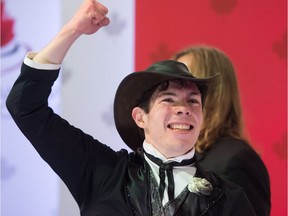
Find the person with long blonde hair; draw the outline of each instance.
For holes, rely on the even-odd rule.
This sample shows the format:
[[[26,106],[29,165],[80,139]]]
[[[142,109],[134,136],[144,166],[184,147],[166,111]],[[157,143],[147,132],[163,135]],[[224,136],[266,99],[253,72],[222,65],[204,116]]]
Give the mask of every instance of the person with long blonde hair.
[[[270,215],[271,204],[270,183],[268,172],[263,162],[260,157],[250,144],[244,128],[243,116],[238,85],[236,73],[232,62],[224,52],[214,47],[203,45],[197,45],[184,48],[175,54],[172,59],[179,61],[186,64],[192,74],[198,78],[210,77],[216,74],[220,74],[216,80],[212,83],[213,87],[208,90],[207,96],[203,110],[203,120],[199,138],[195,145],[197,158],[200,164],[219,175],[223,178],[243,187],[258,216],[266,216]]]

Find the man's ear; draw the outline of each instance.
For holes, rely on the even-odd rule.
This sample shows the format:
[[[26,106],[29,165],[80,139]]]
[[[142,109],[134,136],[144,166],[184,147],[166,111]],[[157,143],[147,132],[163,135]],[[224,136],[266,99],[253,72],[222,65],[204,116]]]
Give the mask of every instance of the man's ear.
[[[137,127],[144,128],[145,124],[144,120],[143,119],[144,112],[143,109],[142,109],[138,107],[134,107],[132,111],[132,117],[137,125],[139,126]]]

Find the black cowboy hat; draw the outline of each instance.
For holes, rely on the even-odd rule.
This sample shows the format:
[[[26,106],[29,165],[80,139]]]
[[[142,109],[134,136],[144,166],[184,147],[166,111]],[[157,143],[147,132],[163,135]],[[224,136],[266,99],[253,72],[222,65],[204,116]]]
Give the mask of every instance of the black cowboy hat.
[[[143,94],[143,93],[152,88],[157,86],[162,82],[174,79],[179,79],[190,80],[194,82],[197,86],[203,99],[208,86],[208,82],[212,80],[216,75],[212,77],[199,79],[194,77],[189,71],[185,64],[172,60],[164,60],[151,65],[151,66],[144,71],[140,71],[132,73],[126,76],[122,81],[118,87],[115,97],[114,104],[114,114],[115,124],[119,134],[124,142],[134,151],[143,144],[144,138],[141,134],[139,128],[134,121],[132,117],[132,109],[137,106],[138,106],[137,102]]]

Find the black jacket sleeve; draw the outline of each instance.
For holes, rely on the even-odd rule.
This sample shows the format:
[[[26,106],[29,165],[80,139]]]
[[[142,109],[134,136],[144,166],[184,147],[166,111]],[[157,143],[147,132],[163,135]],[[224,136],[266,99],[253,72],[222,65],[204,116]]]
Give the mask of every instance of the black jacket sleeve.
[[[112,149],[94,139],[79,129],[71,125],[54,112],[48,105],[48,98],[50,94],[52,86],[59,74],[59,70],[41,70],[35,69],[23,64],[21,69],[21,73],[12,88],[6,102],[7,107],[12,117],[19,128],[38,152],[43,159],[44,159],[66,184],[79,205],[83,203],[89,193],[88,188],[92,186],[95,191],[101,191],[101,184],[106,181],[114,165],[116,154]]]

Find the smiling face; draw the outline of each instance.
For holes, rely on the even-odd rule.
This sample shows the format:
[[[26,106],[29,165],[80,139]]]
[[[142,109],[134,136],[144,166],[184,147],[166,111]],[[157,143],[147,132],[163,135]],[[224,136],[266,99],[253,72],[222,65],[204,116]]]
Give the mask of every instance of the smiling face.
[[[163,90],[156,89],[151,98],[149,108],[149,112],[146,112],[139,107],[135,107],[132,112],[132,116],[138,126],[144,129],[145,139],[149,144],[151,144],[167,158],[179,156],[184,154],[192,149],[198,137],[203,116],[202,111],[201,94],[195,84],[191,82],[185,82],[185,85],[180,85],[179,82],[172,82],[170,81],[167,89]]]

